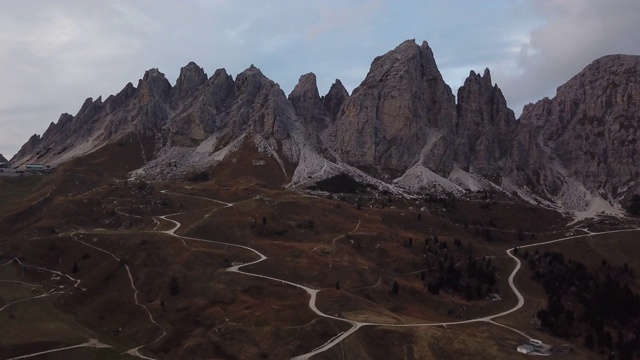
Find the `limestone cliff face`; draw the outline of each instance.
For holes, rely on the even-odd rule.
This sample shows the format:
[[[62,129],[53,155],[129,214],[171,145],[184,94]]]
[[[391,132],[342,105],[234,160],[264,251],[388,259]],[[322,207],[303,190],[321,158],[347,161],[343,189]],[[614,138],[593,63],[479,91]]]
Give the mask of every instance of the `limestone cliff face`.
[[[472,71],[462,87],[458,89],[457,118],[455,149],[455,162],[461,169],[492,178],[498,178],[502,170],[503,161],[510,151],[516,125],[515,117],[513,111],[507,107],[506,101],[500,89],[492,83],[489,69],[486,69],[482,76]]]
[[[425,41],[420,47],[412,40],[408,40],[386,54],[375,59],[365,79],[344,102],[336,119],[336,138],[334,144],[330,144],[342,159],[353,165],[367,167],[371,166],[383,171],[403,172],[419,161],[437,173],[448,175],[453,163],[453,150],[446,144],[451,141],[456,120],[455,101],[449,86],[445,84],[437,67],[431,50]],[[422,151],[429,146],[429,151]]]
[[[520,181],[525,179],[553,195],[559,195],[564,191],[565,177],[575,179],[589,190],[613,199],[625,197],[640,190],[638,181],[640,170],[637,161],[640,148],[638,141],[640,121],[640,56],[612,55],[596,60],[558,89],[554,99],[545,99],[524,108],[517,132],[517,137],[512,153],[513,170],[519,172]]]

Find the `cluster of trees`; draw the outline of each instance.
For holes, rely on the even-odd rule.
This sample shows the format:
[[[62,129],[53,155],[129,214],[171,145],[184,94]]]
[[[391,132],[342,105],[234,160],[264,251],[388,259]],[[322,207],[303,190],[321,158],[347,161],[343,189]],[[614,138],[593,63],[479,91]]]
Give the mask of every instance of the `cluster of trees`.
[[[343,174],[340,174],[335,176],[319,181],[314,185],[309,187],[310,190],[319,191],[323,191],[331,193],[344,193],[349,194],[364,193],[367,189],[373,187],[368,184],[364,184],[360,183],[347,175]]]
[[[630,201],[627,207],[627,211],[632,214],[635,215],[640,215],[640,195],[634,195]]]
[[[468,301],[486,298],[489,293],[498,292],[496,285],[496,267],[488,257],[474,257],[471,247],[464,247],[460,239],[454,239],[453,246],[449,247],[447,241],[439,241],[436,236],[432,241],[425,239],[425,264],[428,269],[421,273],[421,278],[430,293],[436,295],[442,290],[463,295]]]
[[[471,256],[465,261],[455,262],[455,257],[445,255],[444,261],[440,260],[437,267],[438,273],[430,279],[426,281],[426,285],[429,292],[435,295],[439,294],[441,289],[445,289],[449,292],[462,294],[466,300],[477,300],[486,298],[489,293],[498,291],[496,287],[496,267],[492,263],[491,259],[484,257],[477,259]]]
[[[526,251],[521,255],[533,272],[533,279],[540,283],[548,297],[548,306],[538,311],[537,316],[543,326],[556,336],[563,337],[583,337],[584,345],[593,350],[596,346],[602,351],[616,351],[622,359],[631,359],[640,346],[639,340],[635,334],[640,333],[640,296],[632,291],[627,282],[634,277],[633,270],[626,264],[619,267],[612,267],[603,260],[601,269],[590,272],[584,264],[571,260],[566,261],[562,253],[550,252],[530,254]]]

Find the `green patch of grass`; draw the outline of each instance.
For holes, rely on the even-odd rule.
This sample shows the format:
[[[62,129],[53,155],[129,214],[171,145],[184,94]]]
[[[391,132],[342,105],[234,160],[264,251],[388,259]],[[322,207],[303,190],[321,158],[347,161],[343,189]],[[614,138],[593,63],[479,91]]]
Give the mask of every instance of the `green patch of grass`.
[[[4,306],[4,304],[14,301],[35,296],[40,295],[42,291],[42,287],[36,287],[39,293],[33,293],[29,290],[33,287],[19,283],[11,282],[0,281],[0,307]]]
[[[6,308],[0,315],[0,350],[0,355],[7,355],[30,344],[39,343],[51,344],[51,348],[68,346],[83,343],[90,337],[97,337],[93,333],[77,324],[71,316],[63,314],[52,306],[49,298],[41,298],[28,300],[12,305],[10,310]]]

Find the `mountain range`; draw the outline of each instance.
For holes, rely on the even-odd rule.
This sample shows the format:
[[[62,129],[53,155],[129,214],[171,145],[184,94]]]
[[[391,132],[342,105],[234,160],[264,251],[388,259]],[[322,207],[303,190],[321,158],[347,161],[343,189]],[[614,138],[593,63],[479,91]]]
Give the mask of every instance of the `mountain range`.
[[[13,164],[42,163],[56,165],[92,152],[108,144],[139,142],[145,165],[129,174],[135,177],[158,179],[178,179],[203,171],[216,172],[216,164],[240,151],[254,151],[269,154],[286,180],[274,185],[286,188],[302,188],[341,174],[393,193],[406,195],[432,193],[457,196],[476,191],[498,192],[546,207],[584,217],[601,212],[616,214],[623,212],[622,205],[640,191],[639,170],[635,160],[640,149],[637,128],[640,124],[640,56],[612,55],[597,59],[559,88],[555,97],[526,105],[518,119],[508,107],[502,92],[492,81],[489,69],[478,75],[473,70],[455,95],[444,81],[428,44],[408,40],[385,54],[375,58],[365,79],[350,95],[338,79],[326,95],[320,97],[314,73],[303,74],[289,96],[253,65],[234,78],[221,68],[209,77],[202,68],[192,62],[183,67],[174,87],[158,69],[147,70],[136,86],[129,82],[117,95],[87,99],[75,116],[65,113],[40,136],[34,134],[12,159]],[[258,161],[251,166],[266,166]]]

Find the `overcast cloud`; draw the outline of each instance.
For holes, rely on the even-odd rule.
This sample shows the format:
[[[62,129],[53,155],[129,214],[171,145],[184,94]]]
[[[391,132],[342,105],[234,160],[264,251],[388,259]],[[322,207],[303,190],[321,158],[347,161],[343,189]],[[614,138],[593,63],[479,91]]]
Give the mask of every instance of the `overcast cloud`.
[[[189,1],[127,0],[95,1],[88,0],[30,1],[0,0],[0,151],[10,158],[33,133],[40,134],[64,112],[75,114],[86,98],[115,94],[129,81],[135,85],[146,69],[157,67],[174,83],[182,66],[194,60],[210,75],[218,68],[224,67],[234,75],[254,64],[289,93],[302,73],[311,72],[317,74],[320,94],[325,93],[336,78],[340,78],[350,91],[362,81],[373,58],[390,50],[406,39],[427,40],[432,48],[442,74],[455,93],[471,70],[491,69],[493,78],[503,90],[511,107],[519,114],[524,104],[555,94],[555,89],[593,60],[603,55],[614,53],[640,54],[640,1],[558,0],[429,1],[427,5],[417,1],[284,1],[193,0]]]

